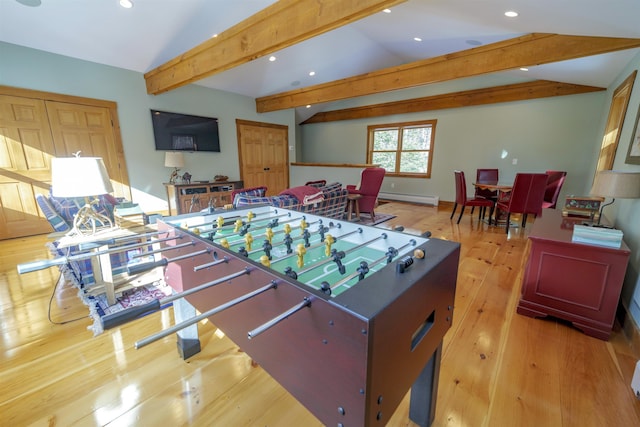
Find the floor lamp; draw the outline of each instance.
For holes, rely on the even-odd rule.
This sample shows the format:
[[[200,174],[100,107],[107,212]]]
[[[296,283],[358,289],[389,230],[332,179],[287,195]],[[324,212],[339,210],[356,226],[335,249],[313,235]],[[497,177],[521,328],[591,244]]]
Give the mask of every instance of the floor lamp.
[[[72,234],[81,234],[90,235],[95,233],[97,224],[113,227],[112,221],[106,216],[96,212],[93,206],[99,203],[97,196],[113,192],[113,188],[102,158],[77,156],[66,158],[52,158],[52,196],[57,197],[85,197],[85,203],[74,216]]]
[[[608,197],[612,198],[611,202],[602,205],[600,209],[600,214],[596,226],[600,226],[600,223],[604,207],[608,206],[614,203],[616,198],[640,198],[640,173],[623,172],[607,170],[597,172],[590,194],[592,195],[605,198]]]

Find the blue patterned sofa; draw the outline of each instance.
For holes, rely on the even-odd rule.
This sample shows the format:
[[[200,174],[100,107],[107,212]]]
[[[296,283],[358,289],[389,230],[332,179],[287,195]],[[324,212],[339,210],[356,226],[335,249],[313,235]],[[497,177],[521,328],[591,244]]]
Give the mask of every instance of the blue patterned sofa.
[[[288,193],[296,193],[292,191],[301,187],[295,187],[276,196],[270,196],[258,195],[252,188],[245,192],[241,190],[236,193],[233,202],[234,207],[239,208],[260,204],[289,209],[337,219],[343,219],[346,211],[348,191],[338,182],[321,186],[300,186],[303,187],[314,187],[317,193],[321,192],[322,196],[315,199],[317,202],[306,203],[300,198]]]

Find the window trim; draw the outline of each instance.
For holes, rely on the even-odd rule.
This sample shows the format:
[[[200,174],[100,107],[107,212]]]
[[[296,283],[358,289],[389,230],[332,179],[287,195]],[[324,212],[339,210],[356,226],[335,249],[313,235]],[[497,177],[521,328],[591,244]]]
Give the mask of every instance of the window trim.
[[[431,178],[432,165],[435,143],[435,136],[437,120],[432,120],[424,120],[418,121],[371,125],[367,126],[367,154],[366,152],[367,163],[373,163],[373,133],[376,131],[391,129],[397,129],[399,132],[399,144],[396,153],[396,170],[399,169],[400,156],[402,152],[425,151],[429,153],[426,173],[414,173],[392,172],[387,171],[385,176],[416,178]],[[429,150],[401,150],[402,142],[402,134],[401,130],[404,128],[417,127],[426,127],[431,125],[431,138]]]

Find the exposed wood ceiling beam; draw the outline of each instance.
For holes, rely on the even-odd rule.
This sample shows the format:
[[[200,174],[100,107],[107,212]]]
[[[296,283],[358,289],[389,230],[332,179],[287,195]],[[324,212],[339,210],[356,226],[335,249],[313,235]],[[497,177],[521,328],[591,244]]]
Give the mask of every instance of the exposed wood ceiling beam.
[[[147,93],[156,95],[194,82],[209,76],[235,67],[355,21],[387,8],[404,2],[407,0],[280,0],[220,34],[145,74]]]
[[[519,68],[526,66],[532,66],[640,47],[640,39],[579,36],[535,33],[471,49],[372,72],[352,77],[260,98],[256,99],[256,110],[261,113],[339,100],[467,77]]]
[[[398,101],[317,113],[300,124],[305,124],[358,119],[408,113],[456,108],[549,97],[579,94],[607,90],[604,88],[542,80],[478,89]]]

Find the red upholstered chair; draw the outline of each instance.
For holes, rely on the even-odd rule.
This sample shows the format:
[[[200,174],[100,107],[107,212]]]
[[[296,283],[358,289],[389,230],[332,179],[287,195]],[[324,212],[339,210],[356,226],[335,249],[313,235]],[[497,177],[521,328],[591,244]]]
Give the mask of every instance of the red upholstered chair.
[[[544,198],[542,205],[543,208],[548,208],[555,209],[559,195],[567,173],[564,171],[559,171],[547,170],[546,173],[548,177]]]
[[[452,219],[456,211],[458,204],[462,207],[457,222],[459,223],[464,212],[466,206],[471,206],[473,207],[478,206],[481,208],[479,214],[479,219],[485,216],[486,211],[486,207],[490,207],[490,211],[489,218],[491,218],[495,204],[492,200],[481,198],[467,199],[466,182],[464,171],[454,171],[456,191],[456,197],[453,210],[450,219]]]
[[[506,232],[508,235],[510,216],[513,212],[522,214],[522,227],[524,228],[526,223],[528,214],[534,214],[535,217],[542,214],[542,204],[548,178],[546,174],[526,173],[517,173],[512,190],[507,199],[497,201],[496,206],[496,212],[499,210],[507,212],[506,225]]]
[[[499,173],[498,169],[477,169],[476,180],[477,183],[497,183],[499,180]],[[496,201],[498,196],[498,192],[494,190],[482,189],[476,188],[475,193],[475,198],[483,198],[492,200]]]
[[[374,167],[364,169],[361,173],[360,187],[358,188],[354,185],[347,185],[346,188],[349,194],[360,194],[362,197],[358,200],[358,204],[360,213],[369,213],[372,220],[375,220],[375,216],[374,209],[376,205],[378,196],[385,173],[386,172],[384,168]]]

